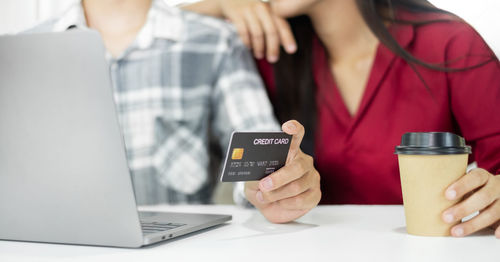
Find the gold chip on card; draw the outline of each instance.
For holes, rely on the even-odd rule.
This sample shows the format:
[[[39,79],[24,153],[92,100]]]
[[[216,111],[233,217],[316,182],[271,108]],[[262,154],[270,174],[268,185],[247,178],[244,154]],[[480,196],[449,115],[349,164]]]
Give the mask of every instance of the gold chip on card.
[[[234,160],[241,160],[243,157],[244,149],[242,148],[234,148],[233,150],[231,159]]]

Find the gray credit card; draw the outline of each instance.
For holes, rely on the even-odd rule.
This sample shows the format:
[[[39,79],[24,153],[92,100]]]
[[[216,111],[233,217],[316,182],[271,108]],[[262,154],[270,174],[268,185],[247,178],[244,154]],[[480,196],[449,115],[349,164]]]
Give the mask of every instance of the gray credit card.
[[[233,132],[228,150],[226,154],[226,158],[221,178],[221,182],[231,182],[259,180],[279,169],[285,165],[286,160],[290,146],[292,136],[282,132]]]

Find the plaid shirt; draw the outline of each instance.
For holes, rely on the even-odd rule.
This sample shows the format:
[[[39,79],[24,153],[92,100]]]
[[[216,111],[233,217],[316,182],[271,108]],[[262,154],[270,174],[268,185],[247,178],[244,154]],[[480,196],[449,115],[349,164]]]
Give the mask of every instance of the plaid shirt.
[[[119,118],[122,128],[136,197],[138,204],[175,203],[209,203],[211,194],[209,167],[210,158],[209,139],[214,137],[225,152],[231,133],[235,130],[276,130],[278,126],[273,116],[272,110],[262,83],[257,73],[251,56],[230,26],[224,22],[216,19],[182,11],[168,6],[161,1],[153,1],[145,24],[138,34],[136,40],[121,56],[114,58],[107,54]],[[74,25],[80,29],[87,29],[81,4],[76,4],[61,17],[43,24],[31,31],[63,31]]]

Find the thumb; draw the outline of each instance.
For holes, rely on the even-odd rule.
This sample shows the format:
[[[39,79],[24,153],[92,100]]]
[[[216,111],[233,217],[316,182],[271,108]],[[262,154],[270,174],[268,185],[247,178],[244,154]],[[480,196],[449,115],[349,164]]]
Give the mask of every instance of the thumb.
[[[305,133],[304,127],[297,121],[295,120],[292,120],[288,121],[282,125],[282,130],[286,133],[290,135],[292,135],[292,139],[287,159],[287,163],[293,159],[294,159],[297,154],[301,151],[300,148],[301,143]]]

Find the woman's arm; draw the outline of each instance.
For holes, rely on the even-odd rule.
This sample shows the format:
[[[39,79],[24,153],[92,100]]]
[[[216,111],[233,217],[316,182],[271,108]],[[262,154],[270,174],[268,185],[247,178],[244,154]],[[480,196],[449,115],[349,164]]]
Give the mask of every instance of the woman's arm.
[[[469,26],[457,23],[456,28],[461,28],[453,36],[447,46],[447,60],[451,62],[450,67],[457,68],[470,68],[464,71],[448,73],[448,86],[451,95],[450,100],[453,115],[457,122],[463,135],[473,148],[474,159],[480,168],[472,170],[448,188],[445,192],[445,197],[451,200],[462,199],[459,203],[443,212],[442,219],[448,223],[460,222],[450,230],[453,236],[463,236],[468,235],[488,226],[496,226],[496,237],[500,239],[500,228],[496,225],[500,218],[500,166],[500,108],[500,63],[491,50],[480,36]],[[467,222],[460,223],[461,219],[477,211],[481,213]]]
[[[205,1],[201,1],[194,3],[187,4],[185,5],[181,5],[180,8],[184,10],[193,12],[206,15],[220,18],[224,18],[223,15],[222,11],[218,2],[220,0],[203,0]]]

